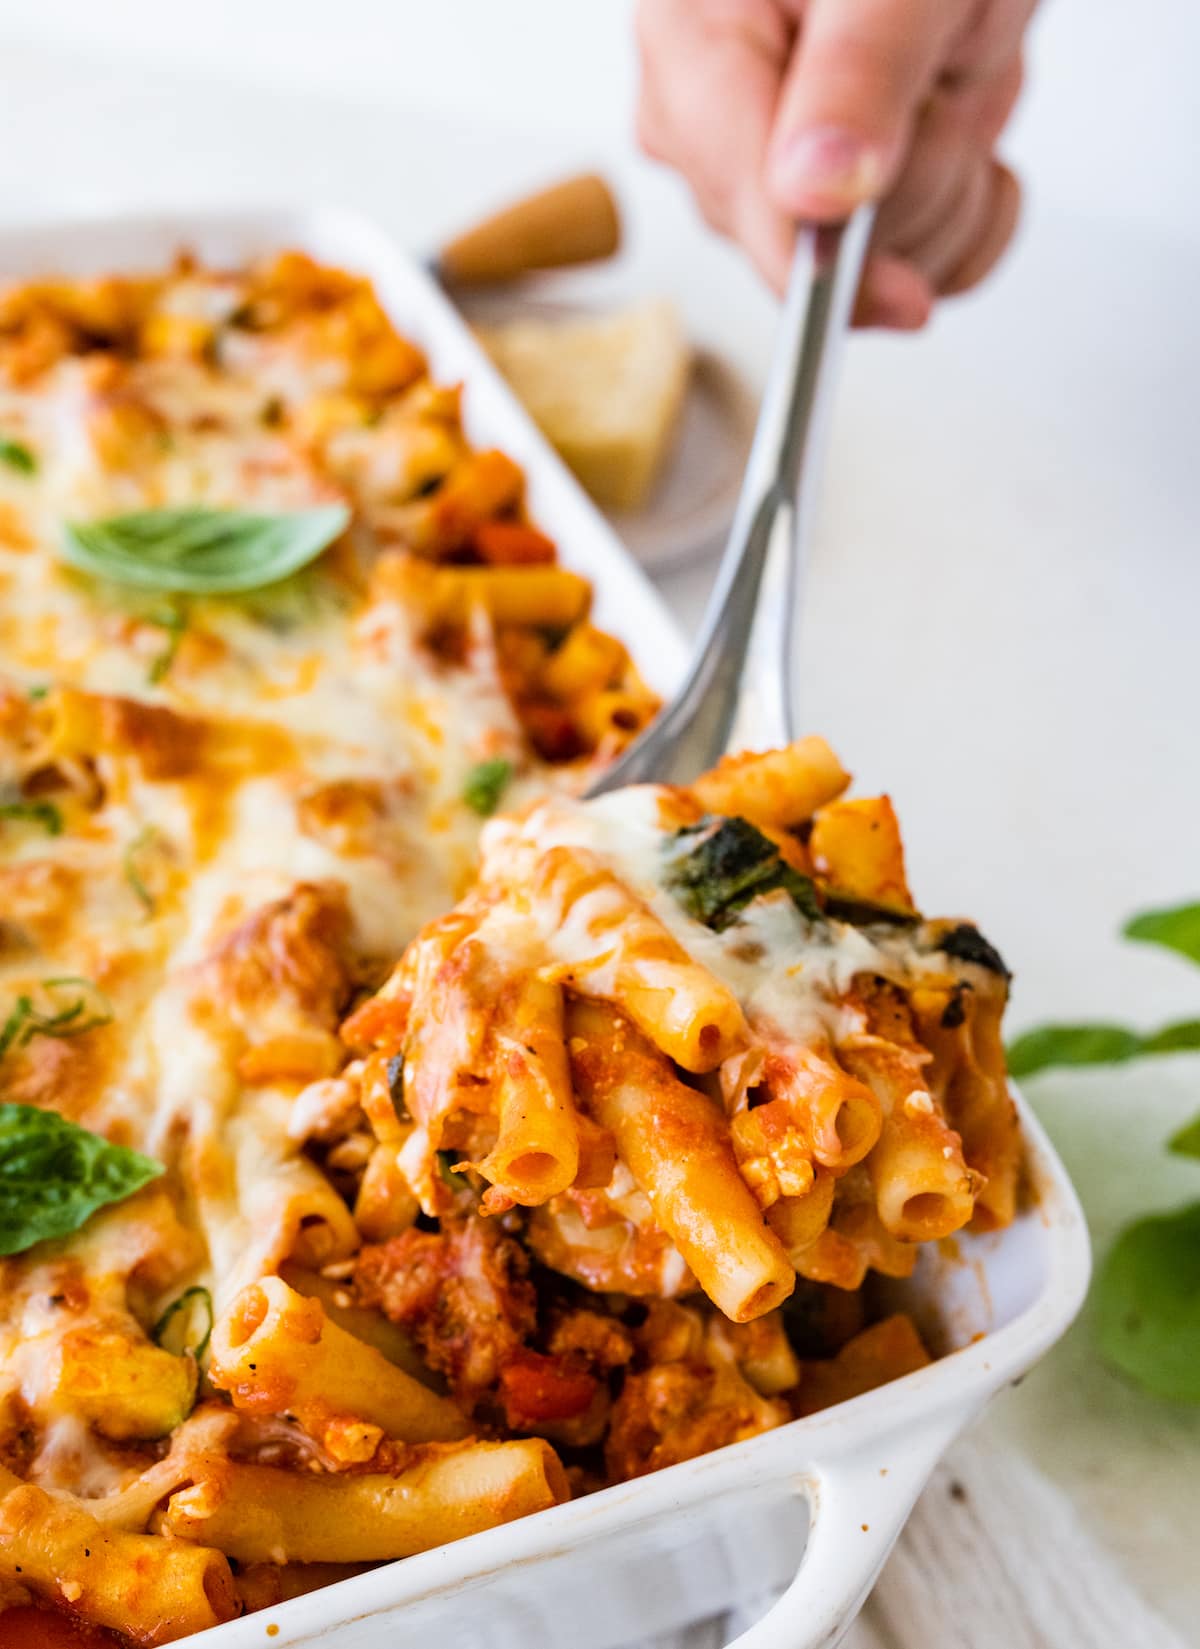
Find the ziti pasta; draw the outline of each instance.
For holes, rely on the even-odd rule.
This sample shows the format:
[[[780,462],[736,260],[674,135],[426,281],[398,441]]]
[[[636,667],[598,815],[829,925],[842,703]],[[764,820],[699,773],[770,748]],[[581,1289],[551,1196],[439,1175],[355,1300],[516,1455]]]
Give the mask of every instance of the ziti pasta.
[[[910,1321],[873,1310],[864,1278],[907,1273],[921,1241],[1012,1216],[1018,1156],[999,1043],[1004,967],[975,929],[916,916],[888,802],[844,800],[847,777],[821,740],[727,761],[689,791],[640,789],[586,804],[572,799],[657,708],[622,646],[589,623],[590,589],[525,513],[520,469],[464,437],[458,387],[437,385],[362,280],[290,253],[252,267],[23,284],[0,293],[0,1631],[5,1646],[163,1644],[336,1579],[770,1428],[919,1365],[927,1355]]]

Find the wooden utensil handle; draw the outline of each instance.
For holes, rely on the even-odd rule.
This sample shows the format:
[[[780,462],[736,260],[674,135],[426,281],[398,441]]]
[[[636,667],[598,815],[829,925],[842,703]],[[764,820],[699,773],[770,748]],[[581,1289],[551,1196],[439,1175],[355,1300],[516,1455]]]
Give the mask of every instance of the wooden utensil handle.
[[[514,279],[528,273],[596,260],[613,255],[621,239],[618,207],[609,186],[598,174],[583,174],[565,180],[510,205],[449,242],[437,257],[438,272],[444,280],[462,284],[490,284]]]

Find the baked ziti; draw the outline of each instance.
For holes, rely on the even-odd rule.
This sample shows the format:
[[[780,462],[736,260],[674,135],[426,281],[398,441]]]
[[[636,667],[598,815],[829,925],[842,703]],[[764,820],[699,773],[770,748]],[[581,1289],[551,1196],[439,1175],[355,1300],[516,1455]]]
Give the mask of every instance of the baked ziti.
[[[294,254],[224,272],[188,260],[147,276],[23,283],[0,294],[0,1623],[11,1649],[166,1643],[337,1579],[772,1428],[928,1361],[913,1322],[880,1306],[871,1279],[907,1276],[923,1243],[1012,1218],[1020,1154],[998,1032],[1008,976],[971,924],[922,920],[909,897],[897,824],[887,799],[846,800],[847,776],[822,740],[727,760],[688,789],[640,787],[588,802],[579,793],[657,709],[621,644],[589,623],[590,589],[525,513],[521,470],[465,438],[458,387],[439,386],[363,280]]]

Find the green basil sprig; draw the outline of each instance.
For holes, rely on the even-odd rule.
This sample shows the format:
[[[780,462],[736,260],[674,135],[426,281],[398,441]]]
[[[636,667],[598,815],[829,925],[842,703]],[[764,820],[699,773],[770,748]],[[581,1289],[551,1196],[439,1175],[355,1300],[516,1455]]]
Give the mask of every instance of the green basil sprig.
[[[98,1208],[122,1200],[165,1172],[162,1165],[128,1148],[111,1143],[51,1111],[20,1104],[0,1103],[0,1255],[20,1253],[42,1240],[65,1236],[80,1228]]]
[[[351,511],[343,504],[272,514],[196,506],[141,511],[88,522],[68,522],[63,527],[62,552],[68,563],[90,574],[137,588],[205,595],[231,594],[253,590],[280,581],[314,560],[348,525]]]
[[[1173,1402],[1200,1403],[1200,1200],[1164,1213],[1142,1217],[1122,1227],[1097,1273],[1091,1293],[1093,1330],[1099,1353],[1112,1368],[1153,1396]],[[1104,1022],[1041,1026],[1017,1038],[1008,1050],[1010,1071],[1026,1077],[1049,1067],[1123,1064],[1144,1058],[1200,1049],[1200,1018],[1174,1022],[1150,1032]],[[1200,965],[1200,901],[1177,907],[1147,912],[1132,918],[1123,929],[1124,937],[1161,946]],[[1178,1156],[1200,1160],[1200,1118],[1197,1114],[1167,1140],[1167,1150]]]

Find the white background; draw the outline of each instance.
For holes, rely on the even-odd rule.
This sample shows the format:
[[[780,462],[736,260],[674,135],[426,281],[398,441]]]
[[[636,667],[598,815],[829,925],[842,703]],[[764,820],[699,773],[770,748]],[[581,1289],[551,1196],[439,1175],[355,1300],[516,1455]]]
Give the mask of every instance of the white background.
[[[856,338],[849,355],[804,620],[803,721],[831,736],[865,786],[890,789],[906,826],[913,883],[926,908],[975,913],[1017,969],[1014,1023],[1073,1014],[1154,1022],[1200,1011],[1200,974],[1114,937],[1131,910],[1200,895],[1200,441],[1197,295],[1200,291],[1200,6],[1189,0],[1048,0],[1034,34],[1030,85],[1009,149],[1032,188],[1020,247],[986,292],[950,307],[922,339]],[[418,248],[528,182],[600,161],[623,185],[631,249],[603,286],[674,293],[696,335],[717,343],[754,378],[768,356],[773,307],[737,258],[704,233],[676,183],[634,159],[629,135],[634,86],[629,0],[246,0],[0,0],[0,216],[139,205],[324,198],[364,207]],[[1193,1642],[1200,1589],[1194,1552],[1197,1415],[1145,1403],[1099,1371],[1081,1330],[994,1421],[1074,1491],[1079,1512]],[[1085,1187],[1098,1237],[1145,1204],[1200,1194],[1188,1165],[1163,1166],[1161,1139],[1200,1099],[1200,1075],[1179,1060],[1119,1077],[1045,1079],[1034,1094]],[[698,566],[667,581],[676,609],[694,623],[710,569]]]

